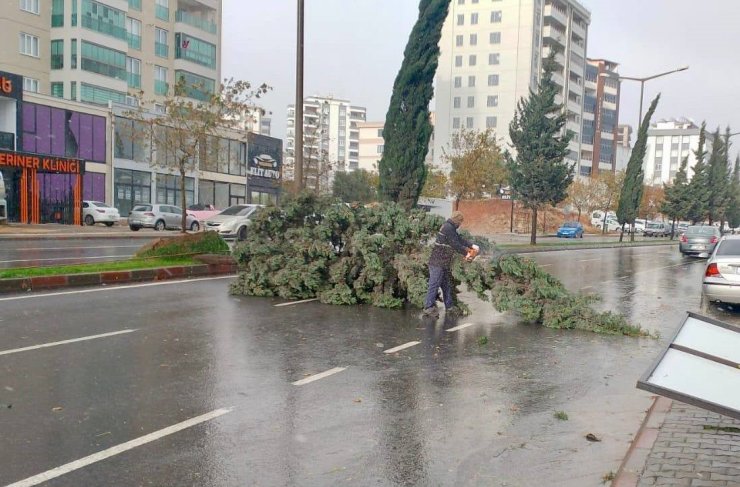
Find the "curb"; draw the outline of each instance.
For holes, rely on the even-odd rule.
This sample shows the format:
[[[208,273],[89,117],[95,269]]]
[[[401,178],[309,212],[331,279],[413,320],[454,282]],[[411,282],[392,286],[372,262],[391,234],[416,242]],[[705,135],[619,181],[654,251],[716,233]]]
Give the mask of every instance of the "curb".
[[[654,243],[646,243],[634,242],[636,243],[592,246],[569,246],[534,248],[525,248],[521,249],[513,248],[504,248],[500,250],[501,253],[506,254],[517,254],[536,253],[575,250],[593,250],[606,249],[623,248],[646,247],[674,246],[677,242],[663,243],[658,244]]]
[[[59,240],[77,240],[93,238],[96,239],[148,239],[169,238],[180,235],[180,232],[168,235],[167,233],[159,232],[155,234],[138,234],[132,231],[131,234],[121,233],[110,234],[100,233],[79,233],[75,234],[65,233],[25,234],[12,234],[4,235],[0,234],[0,241],[6,240],[19,241]]]
[[[610,487],[637,487],[642,473],[645,468],[648,458],[668,413],[672,407],[673,401],[664,397],[656,396],[648,412],[622,462]]]
[[[166,267],[125,271],[111,271],[96,273],[77,274],[9,279],[0,279],[0,295],[15,294],[26,292],[66,288],[144,282],[153,282],[172,279],[195,278],[209,276],[237,274],[237,265],[234,261],[229,263],[216,263]]]

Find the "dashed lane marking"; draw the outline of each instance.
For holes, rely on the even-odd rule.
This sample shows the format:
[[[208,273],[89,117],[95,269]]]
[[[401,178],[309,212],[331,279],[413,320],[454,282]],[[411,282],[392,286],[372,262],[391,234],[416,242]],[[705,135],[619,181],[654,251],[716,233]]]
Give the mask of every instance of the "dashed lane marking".
[[[93,340],[125,334],[134,333],[137,329],[127,329],[120,331],[84,337],[49,343],[14,349],[4,351],[0,351],[0,356],[47,348],[74,343]]]
[[[311,298],[313,299],[308,299],[304,300],[282,303],[274,305],[274,307],[282,307],[289,306],[306,303],[316,301],[319,299],[317,298]]]
[[[300,380],[293,382],[293,385],[300,386],[322,379],[343,371],[346,370],[346,367],[338,367],[310,376]]]
[[[417,345],[421,343],[422,342],[416,341],[412,341],[399,346],[388,349],[384,351],[385,354],[389,354],[397,352]]]
[[[453,332],[461,330],[475,325],[475,323],[467,323],[445,330],[448,332]]]

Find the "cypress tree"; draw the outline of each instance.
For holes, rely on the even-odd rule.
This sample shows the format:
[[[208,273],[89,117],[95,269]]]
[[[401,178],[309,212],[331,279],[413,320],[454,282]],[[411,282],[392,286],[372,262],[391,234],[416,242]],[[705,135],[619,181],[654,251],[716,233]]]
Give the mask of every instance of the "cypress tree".
[[[661,206],[660,211],[671,219],[673,223],[673,229],[671,235],[671,239],[673,239],[675,232],[676,221],[685,218],[688,205],[688,179],[687,174],[688,156],[682,160],[681,164],[672,184],[665,186],[665,198]]]
[[[424,163],[433,129],[428,108],[433,95],[433,83],[438,63],[441,31],[448,13],[450,0],[421,0],[419,7],[419,17],[412,31],[404,53],[404,59],[395,81],[384,128],[384,152],[379,164],[379,192],[384,199],[394,201],[408,209],[415,205],[424,186],[427,171]]]
[[[735,161],[734,168],[730,184],[729,196],[727,208],[727,220],[730,228],[734,229],[740,227],[740,155],[738,155]]]
[[[645,156],[649,126],[652,116],[655,111],[660,98],[659,94],[652,102],[639,128],[637,139],[627,166],[624,185],[623,185],[617,210],[617,218],[622,227],[622,231],[620,235],[620,242],[623,238],[623,230],[625,224],[633,225],[638,213],[644,188],[644,182],[643,161]],[[634,236],[635,232],[630,232],[631,241],[634,241]]]
[[[572,134],[562,132],[566,122],[566,110],[554,101],[559,89],[552,79],[552,74],[555,69],[554,52],[543,63],[544,70],[537,92],[530,91],[529,97],[519,101],[516,112],[509,128],[509,132],[512,144],[516,151],[516,157],[507,152],[506,156],[512,190],[524,206],[532,211],[531,245],[536,245],[537,220],[538,210],[546,204],[555,205],[563,201],[567,196],[567,189],[573,181],[574,167],[564,160]]]
[[[690,181],[688,188],[688,206],[686,216],[693,224],[704,222],[707,214],[709,203],[709,188],[708,184],[709,176],[709,168],[705,162],[707,154],[706,147],[706,122],[703,122],[700,129],[698,146],[694,153],[696,162],[693,168],[694,173]]]
[[[715,131],[709,161],[709,174],[707,191],[709,195],[708,202],[708,210],[707,214],[710,225],[716,221],[724,221],[725,213],[729,191],[729,161],[728,159],[729,153],[728,149],[730,130],[728,126],[724,140],[720,136],[719,128]]]

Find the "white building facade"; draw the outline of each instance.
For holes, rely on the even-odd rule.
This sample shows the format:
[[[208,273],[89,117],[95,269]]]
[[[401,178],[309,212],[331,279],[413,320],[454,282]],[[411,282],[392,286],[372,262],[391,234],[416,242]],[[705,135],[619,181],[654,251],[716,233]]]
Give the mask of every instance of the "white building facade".
[[[692,121],[684,118],[677,120],[662,120],[652,125],[648,132],[645,157],[643,166],[645,183],[649,185],[659,185],[672,183],[683,159],[688,157],[688,176],[690,180],[693,176],[693,168],[697,162],[695,152],[698,148],[700,128]],[[705,151],[710,152],[713,139],[711,133],[706,133]]]
[[[508,144],[508,129],[520,99],[528,96],[530,90],[536,90],[543,59],[553,49],[556,53],[555,60],[559,67],[552,78],[562,90],[555,101],[565,104],[568,114],[567,129],[575,133],[568,158],[575,165],[580,160],[587,36],[591,13],[575,0],[500,0],[496,1],[452,0],[448,17],[443,28],[440,44],[441,52],[436,80],[435,166],[443,167],[442,149],[447,146],[453,133],[462,129],[484,130],[492,127],[503,143]]]

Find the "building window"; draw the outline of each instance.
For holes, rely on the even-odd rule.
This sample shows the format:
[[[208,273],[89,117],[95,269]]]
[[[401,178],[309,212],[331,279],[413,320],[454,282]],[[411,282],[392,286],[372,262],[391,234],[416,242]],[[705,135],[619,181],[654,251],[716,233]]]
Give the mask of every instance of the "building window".
[[[155,13],[156,17],[161,20],[168,22],[169,20],[169,15],[168,0],[156,0]]]
[[[498,86],[499,84],[499,75],[497,74],[490,74],[488,77],[488,86]]]
[[[51,40],[51,70],[63,69],[64,65],[64,40]]]
[[[215,45],[183,33],[176,33],[175,38],[176,43],[175,50],[175,59],[184,59],[210,68],[215,70],[217,61],[216,54],[216,47]]]
[[[460,26],[464,25],[464,15],[462,14],[458,14],[457,17],[457,25]]]
[[[164,58],[168,58],[168,31],[157,27],[155,30],[155,52],[156,56]]]
[[[126,61],[127,73],[127,80],[129,88],[141,89],[141,61],[135,58],[127,57]]]
[[[457,88],[461,88],[462,86],[462,77],[460,76],[456,76],[454,79],[454,87]]]
[[[501,32],[491,32],[489,36],[489,43],[492,44],[500,44],[501,42]]]
[[[377,136],[378,138],[382,138],[383,136],[383,129],[378,129],[377,132]]]
[[[475,87],[476,83],[476,76],[472,75],[468,77],[468,87]]]
[[[156,178],[156,199],[158,204],[176,205],[179,208],[182,202],[181,198],[180,181],[180,176],[176,175],[164,174],[157,173]],[[194,178],[185,177],[185,198],[186,206],[194,205]]]
[[[475,104],[475,97],[473,96],[468,96],[467,101],[467,107],[470,108],[474,108]]]
[[[458,117],[454,117],[453,120],[453,129],[459,129],[460,127],[460,118]]]
[[[378,145],[377,148],[377,154],[383,154],[384,150],[384,145]]]
[[[33,78],[23,77],[23,91],[38,93],[39,91],[39,80]]]
[[[138,20],[127,16],[126,21],[127,39],[129,47],[133,49],[141,50],[141,29],[142,23]]]
[[[72,81],[71,83],[70,81],[70,99],[74,101],[78,100],[77,99],[77,83],[76,81]]]
[[[64,0],[52,0],[51,27],[62,27],[64,24]],[[36,2],[36,7],[38,10],[38,0]]]
[[[457,4],[460,5],[464,5],[465,1],[466,0],[457,0]]]
[[[471,129],[475,128],[474,127],[474,118],[472,117],[467,117],[466,120],[466,128]]]
[[[82,0],[80,14],[81,20],[81,24],[84,28],[114,37],[123,40],[127,40],[126,23],[126,15],[124,11],[120,10],[92,0]]]
[[[82,83],[80,89],[80,101],[98,105],[107,105],[109,100],[116,103],[125,104],[127,94],[117,91],[93,85]]]
[[[40,13],[39,4],[39,0],[20,0],[20,9],[27,12],[33,13],[38,15]]]
[[[471,54],[473,55],[469,55],[469,66],[476,66],[477,58],[475,54]]]
[[[456,35],[456,47],[462,47],[464,42],[464,36],[462,35]]]
[[[474,34],[470,34],[469,42],[471,46],[476,46],[477,44],[477,34],[473,33]]]
[[[477,25],[478,23],[478,17],[479,19],[478,13],[471,13],[471,25]]]
[[[51,95],[58,98],[64,98],[64,84],[61,82],[52,82],[51,85]]]
[[[496,128],[497,124],[497,117],[493,116],[489,116],[487,117],[486,118],[486,128]]]
[[[461,55],[457,55],[455,58],[455,66],[458,67],[462,67],[463,58]]]
[[[120,212],[121,216],[127,216],[135,204],[147,204],[151,203],[151,173],[149,172],[115,168],[114,173],[114,205]]]
[[[154,71],[154,90],[156,95],[165,96],[168,94],[168,85],[167,68],[160,66],[155,66]]]
[[[175,73],[175,79],[179,82],[183,79],[184,87],[184,91],[183,95],[187,97],[202,101],[208,101],[215,91],[216,89],[216,85],[215,80],[201,76],[186,71],[178,70]]]
[[[496,95],[489,95],[487,98],[487,107],[497,107],[498,105],[498,96]]]
[[[126,53],[112,49],[85,41],[82,41],[81,50],[81,69],[87,71],[125,81],[127,79],[126,72]]]
[[[457,108],[455,109],[461,108],[461,97],[454,97],[453,100],[453,108]]]
[[[489,56],[489,65],[499,65],[500,63],[500,54],[498,53],[490,53]]]
[[[141,1],[142,0],[128,0],[128,2],[129,8],[135,10],[140,11],[142,10]]]
[[[493,11],[492,10],[490,19],[491,23],[498,23],[502,22],[502,11]]]
[[[70,65],[71,69],[77,69],[77,62],[78,58],[77,47],[77,39],[71,39],[70,45],[71,49],[70,48],[71,60]]]
[[[21,32],[19,35],[19,52],[24,55],[35,57],[39,57],[39,37]]]

